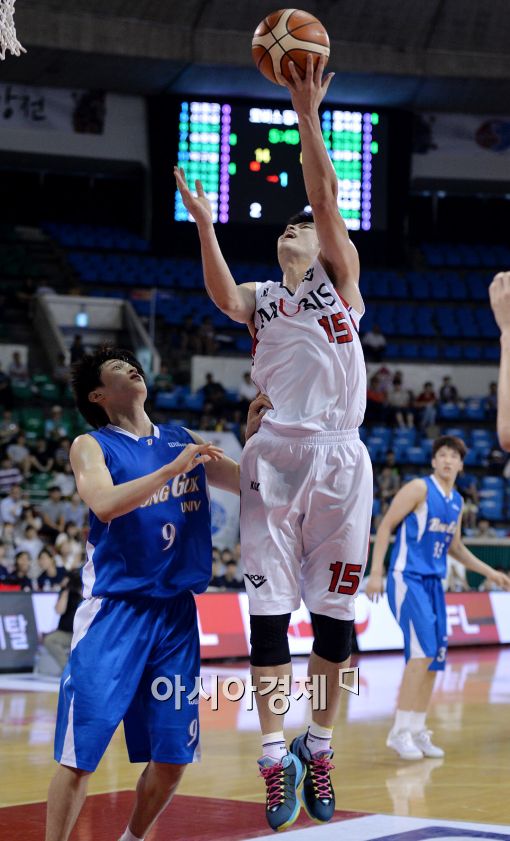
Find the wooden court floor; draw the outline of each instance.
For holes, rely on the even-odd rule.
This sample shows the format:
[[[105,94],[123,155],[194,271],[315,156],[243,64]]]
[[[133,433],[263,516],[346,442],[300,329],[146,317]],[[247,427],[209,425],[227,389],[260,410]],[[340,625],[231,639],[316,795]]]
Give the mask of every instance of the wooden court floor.
[[[474,648],[451,652],[445,673],[438,675],[429,724],[434,732],[434,740],[447,751],[444,760],[403,761],[385,747],[385,738],[391,722],[404,661],[400,654],[364,655],[359,657],[359,695],[344,693],[343,708],[334,733],[335,767],[333,774],[338,809],[351,812],[370,813],[510,825],[510,648],[501,646],[493,648]],[[265,797],[255,761],[260,752],[257,715],[246,700],[228,701],[220,696],[218,711],[210,709],[210,702],[201,700],[202,761],[187,769],[179,794],[198,798],[217,799],[217,809],[231,800],[260,805]],[[1,759],[0,764],[0,825],[3,808],[43,802],[55,766],[51,755],[57,697],[55,686],[35,691],[8,688],[5,678],[0,678]],[[117,732],[97,772],[90,778],[90,794],[121,792],[133,788],[142,767],[127,762],[122,727]],[[292,699],[285,725],[289,738],[305,729],[308,714],[307,701]],[[217,675],[221,681],[230,676],[246,677],[246,664],[209,664],[204,670],[204,686]],[[295,675],[305,675],[305,660],[295,659]],[[19,824],[29,810],[8,810]],[[23,838],[19,825],[11,838]]]

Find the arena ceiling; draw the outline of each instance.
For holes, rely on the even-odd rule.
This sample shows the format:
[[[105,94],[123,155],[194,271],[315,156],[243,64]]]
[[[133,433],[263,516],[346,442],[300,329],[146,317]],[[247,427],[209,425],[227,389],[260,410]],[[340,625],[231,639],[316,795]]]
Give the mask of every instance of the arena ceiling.
[[[250,37],[258,22],[279,4],[246,0],[84,0],[16,0],[16,22],[19,38],[29,52],[20,58],[8,57],[0,67],[1,80],[50,86],[90,87],[128,93],[147,94],[162,92],[244,95],[282,98],[282,90],[266,81],[251,64]],[[337,102],[397,106],[416,109],[495,113],[510,113],[510,0],[319,0],[299,5],[318,16],[328,29],[331,41],[330,68],[337,72],[331,90]]]

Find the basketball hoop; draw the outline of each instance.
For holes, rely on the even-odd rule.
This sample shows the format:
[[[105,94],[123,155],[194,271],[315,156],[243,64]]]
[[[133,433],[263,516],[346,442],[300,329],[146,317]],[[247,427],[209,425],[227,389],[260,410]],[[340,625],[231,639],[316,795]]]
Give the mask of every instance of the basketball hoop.
[[[22,52],[25,53],[26,51],[17,39],[14,21],[14,10],[15,0],[0,0],[0,60],[4,60],[6,51],[8,51],[13,55],[19,56]]]

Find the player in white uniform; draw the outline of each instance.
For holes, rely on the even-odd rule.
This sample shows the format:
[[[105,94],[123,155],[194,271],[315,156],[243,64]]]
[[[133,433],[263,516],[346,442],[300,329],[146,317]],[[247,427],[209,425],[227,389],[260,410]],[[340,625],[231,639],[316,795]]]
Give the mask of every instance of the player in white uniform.
[[[309,732],[294,740],[288,753],[283,730],[283,717],[271,710],[275,692],[256,696],[262,732],[263,757],[258,761],[267,787],[266,816],[273,830],[291,826],[300,811],[295,792],[305,774],[303,801],[310,816],[323,823],[333,816],[335,801],[330,779],[332,730],[340,702],[339,669],[349,664],[354,616],[353,601],[365,569],[372,505],[372,474],[369,456],[357,433],[365,411],[366,375],[358,328],[364,306],[359,290],[359,259],[337,207],[337,179],[322,138],[318,110],[333,75],[323,77],[324,61],[314,71],[310,60],[304,81],[293,71],[293,82],[287,84],[299,122],[304,180],[313,215],[302,214],[290,221],[278,242],[278,257],[283,273],[282,282],[236,284],[221,253],[213,227],[211,210],[200,182],[196,182],[197,197],[190,192],[182,170],[175,170],[178,189],[199,230],[206,288],[214,303],[235,321],[248,324],[254,338],[253,381],[270,398],[274,408],[266,413],[260,429],[244,450],[241,465],[241,547],[251,615],[251,661],[254,686],[268,690],[264,678],[286,679],[292,674],[287,633],[291,612],[299,607],[301,596],[311,613],[315,639],[308,674],[327,676],[326,710],[313,710]]]

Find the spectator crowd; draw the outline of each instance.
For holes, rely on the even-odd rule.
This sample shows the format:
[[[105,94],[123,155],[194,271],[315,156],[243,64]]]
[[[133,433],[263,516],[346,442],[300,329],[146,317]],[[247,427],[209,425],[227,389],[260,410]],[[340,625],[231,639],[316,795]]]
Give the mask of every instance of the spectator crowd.
[[[78,496],[69,460],[71,441],[77,429],[69,419],[71,411],[58,404],[44,410],[44,421],[36,436],[23,426],[21,406],[26,407],[27,403],[16,398],[16,387],[33,388],[34,381],[20,355],[16,350],[6,371],[0,370],[0,465],[0,586],[18,586],[28,590],[61,590],[62,582],[83,565],[88,526],[85,507]],[[428,380],[416,394],[406,386],[402,370],[391,371],[383,361],[368,380],[366,425],[369,430],[377,423],[398,430],[414,430],[422,436],[435,437],[442,406],[462,408],[463,401],[451,377],[445,375],[438,389]],[[192,419],[187,417],[186,422],[205,431],[233,431],[243,443],[247,410],[257,391],[248,371],[244,371],[235,390],[228,390],[213,372],[206,375]],[[390,447],[374,465],[374,485],[376,502],[374,530],[400,487],[410,476]],[[464,498],[464,531],[467,536],[489,537],[502,534],[479,512],[480,492],[476,475],[465,472],[459,478],[458,486]],[[211,589],[234,590],[244,587],[239,552],[236,546],[232,551],[214,549]],[[218,344],[209,318],[204,317],[199,334],[182,331],[182,350],[191,353],[213,354]],[[176,387],[172,373],[164,363],[149,391],[153,404],[159,392],[170,393]],[[510,476],[510,468],[503,453],[494,448],[485,464],[487,475]],[[380,361],[385,342],[378,326],[364,340],[370,358]],[[63,390],[69,388],[69,367],[61,354],[53,372],[53,381]],[[492,382],[484,399],[486,421],[493,423],[497,409],[497,384]],[[75,336],[69,359],[78,361],[86,350],[80,336]],[[153,413],[157,420],[168,420],[168,414],[159,416],[157,408]],[[427,472],[429,466],[425,465],[414,473]]]

